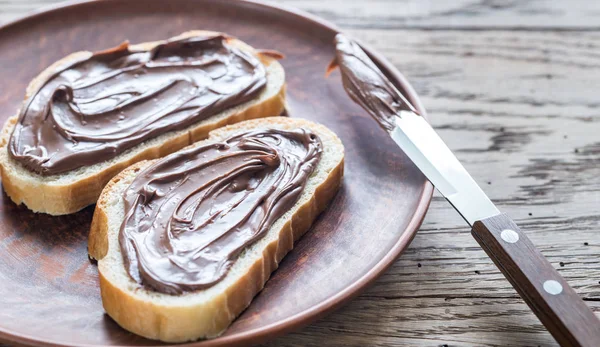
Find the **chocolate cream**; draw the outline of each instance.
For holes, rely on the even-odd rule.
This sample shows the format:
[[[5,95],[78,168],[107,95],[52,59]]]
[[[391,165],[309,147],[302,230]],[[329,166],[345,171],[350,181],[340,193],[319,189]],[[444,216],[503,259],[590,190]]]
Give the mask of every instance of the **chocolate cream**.
[[[322,151],[321,141],[314,132],[300,128],[292,131],[270,129],[251,131],[233,136],[221,142],[199,146],[172,154],[158,161],[138,174],[124,194],[125,218],[120,230],[119,240],[126,270],[135,281],[156,291],[169,294],[178,294],[210,287],[223,278],[242,251],[264,236],[275,221],[297,202],[309,177],[317,165]]]
[[[327,73],[339,66],[344,87],[349,96],[362,107],[388,132],[392,131],[394,127],[394,118],[402,111],[410,111],[419,114],[416,110],[367,55],[356,42],[341,34],[337,34],[335,38],[336,50],[336,57],[329,65]]]
[[[167,41],[149,50],[131,50],[127,43],[105,51],[80,56],[75,60],[56,67],[35,92],[25,101],[9,143],[9,154],[31,171],[44,175],[58,174],[111,159],[128,149],[168,131],[180,130],[229,108],[255,98],[266,85],[266,70],[256,57],[227,44],[227,37],[219,36],[195,37]]]

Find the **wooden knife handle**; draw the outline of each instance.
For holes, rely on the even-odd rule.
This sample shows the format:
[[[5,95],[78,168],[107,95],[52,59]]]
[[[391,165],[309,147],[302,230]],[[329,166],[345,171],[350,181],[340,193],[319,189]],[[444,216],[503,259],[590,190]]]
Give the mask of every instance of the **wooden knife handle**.
[[[563,346],[585,346],[596,347],[600,346],[600,321],[593,312],[537,249],[527,237],[507,215],[503,214],[474,222],[472,233],[476,240],[486,252],[556,340]]]

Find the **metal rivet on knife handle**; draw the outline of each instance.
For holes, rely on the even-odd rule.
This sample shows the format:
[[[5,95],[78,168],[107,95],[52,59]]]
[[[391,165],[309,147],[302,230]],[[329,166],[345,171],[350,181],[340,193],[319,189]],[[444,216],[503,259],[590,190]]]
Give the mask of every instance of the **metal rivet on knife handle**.
[[[514,230],[510,229],[506,229],[501,232],[501,237],[505,242],[512,243],[516,243],[519,239],[519,235]]]
[[[561,284],[557,281],[553,280],[548,280],[544,282],[543,287],[546,292],[552,295],[556,295],[560,294],[563,290],[563,288]]]

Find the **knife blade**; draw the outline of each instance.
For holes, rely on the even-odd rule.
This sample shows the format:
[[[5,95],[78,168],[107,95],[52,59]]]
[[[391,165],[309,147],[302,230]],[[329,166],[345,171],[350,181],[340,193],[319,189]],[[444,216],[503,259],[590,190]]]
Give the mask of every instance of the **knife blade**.
[[[370,114],[472,228],[472,233],[474,237],[541,321],[560,344],[568,346],[600,346],[600,322],[591,310],[535,247],[529,239],[507,215],[502,214],[477,184],[427,121],[369,57],[357,42],[342,34],[337,34],[335,39],[336,56],[327,69],[327,75],[336,68],[340,68],[344,88],[350,97]]]
[[[407,111],[401,111],[394,118],[395,127],[390,131],[390,136],[411,160],[425,175],[436,188],[451,204],[471,226],[477,221],[494,216],[499,215],[499,211],[466,170],[425,119],[413,112]]]

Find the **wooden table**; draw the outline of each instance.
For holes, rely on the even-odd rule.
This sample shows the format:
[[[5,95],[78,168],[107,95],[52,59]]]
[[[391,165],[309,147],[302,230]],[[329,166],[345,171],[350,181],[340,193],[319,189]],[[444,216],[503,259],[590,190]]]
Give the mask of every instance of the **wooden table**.
[[[406,75],[422,98],[435,128],[495,203],[517,221],[543,253],[595,311],[600,314],[600,28],[597,20],[600,3],[589,1],[458,1],[382,0],[360,1],[338,0],[280,0],[283,4],[297,7],[326,18],[383,53]],[[267,346],[402,346],[409,345],[438,346],[553,346],[555,342],[472,238],[468,228],[459,216],[441,196],[436,194],[420,231],[409,248],[388,272],[372,287],[343,309],[300,331],[277,339]],[[5,22],[57,0],[0,0],[0,22]]]

